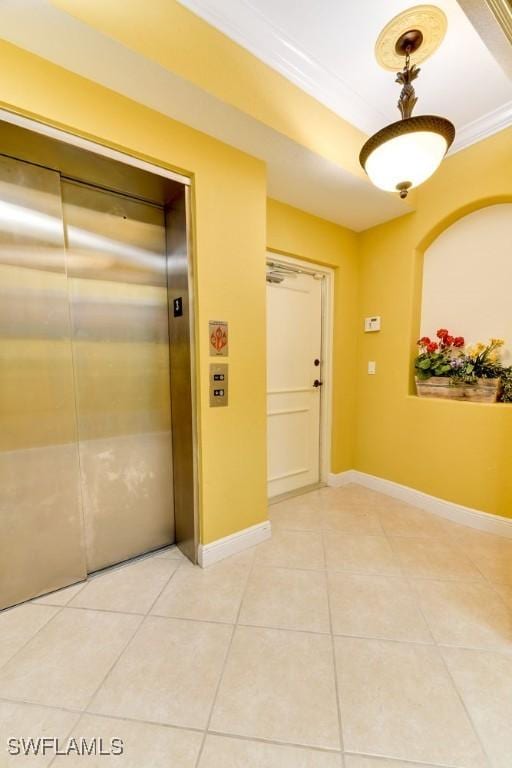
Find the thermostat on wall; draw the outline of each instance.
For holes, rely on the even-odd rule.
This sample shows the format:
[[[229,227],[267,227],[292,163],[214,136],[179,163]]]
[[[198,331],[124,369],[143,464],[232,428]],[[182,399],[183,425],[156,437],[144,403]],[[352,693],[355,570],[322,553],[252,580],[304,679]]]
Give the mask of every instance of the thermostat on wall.
[[[365,318],[365,324],[364,326],[365,332],[373,332],[380,331],[381,327],[381,316],[373,316]]]

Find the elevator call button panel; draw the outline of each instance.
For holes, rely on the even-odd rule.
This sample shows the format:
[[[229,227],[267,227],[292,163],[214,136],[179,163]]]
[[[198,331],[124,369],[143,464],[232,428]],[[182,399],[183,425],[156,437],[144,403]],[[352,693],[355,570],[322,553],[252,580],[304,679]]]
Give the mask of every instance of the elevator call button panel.
[[[209,389],[209,401],[211,407],[227,406],[228,402],[228,364],[216,364],[212,363],[210,366]]]

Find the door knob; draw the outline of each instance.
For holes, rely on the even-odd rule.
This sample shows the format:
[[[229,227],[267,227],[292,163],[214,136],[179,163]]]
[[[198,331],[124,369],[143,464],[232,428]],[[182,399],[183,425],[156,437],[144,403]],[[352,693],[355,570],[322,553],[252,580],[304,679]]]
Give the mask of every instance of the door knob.
[[[313,387],[317,388],[323,385],[323,382],[317,379],[316,378],[313,384]]]

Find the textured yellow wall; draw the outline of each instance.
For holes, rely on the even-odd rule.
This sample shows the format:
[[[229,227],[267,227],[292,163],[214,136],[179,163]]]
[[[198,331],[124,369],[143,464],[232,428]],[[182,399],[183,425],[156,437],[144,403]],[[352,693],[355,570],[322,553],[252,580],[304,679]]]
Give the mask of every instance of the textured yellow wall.
[[[3,106],[168,167],[183,169],[193,175],[195,219],[199,404],[201,516],[201,541],[206,543],[266,519],[266,437],[265,404],[265,269],[266,177],[264,163],[9,44],[1,42],[0,99]],[[227,320],[230,324],[230,406],[225,409],[209,409],[208,404],[208,344],[207,323],[210,318]]]
[[[356,410],[356,382],[354,361],[356,357],[357,333],[359,319],[358,310],[358,281],[357,236],[354,232],[274,200],[267,200],[267,244],[270,249],[334,268],[333,397],[332,410],[331,471],[336,473],[353,468],[353,456]]]
[[[361,317],[372,314],[382,314],[382,332],[374,334],[359,333],[360,346],[357,367],[358,415],[356,435],[355,464],[356,469],[404,484],[441,498],[484,511],[512,517],[512,406],[503,404],[489,405],[417,398],[413,394],[411,363],[419,327],[422,253],[440,232],[464,214],[488,204],[512,201],[512,129],[508,129],[446,159],[436,174],[417,190],[417,211],[404,217],[366,231],[359,236],[361,279]],[[368,377],[366,370],[367,360],[377,361],[377,375]],[[457,281],[458,276],[447,273],[446,279]]]

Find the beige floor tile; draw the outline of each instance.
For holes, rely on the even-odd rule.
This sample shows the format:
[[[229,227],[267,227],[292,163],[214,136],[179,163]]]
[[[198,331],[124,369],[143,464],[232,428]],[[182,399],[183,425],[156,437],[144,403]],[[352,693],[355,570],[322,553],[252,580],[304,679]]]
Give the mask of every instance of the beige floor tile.
[[[103,751],[112,751],[112,739],[122,740],[122,754],[101,755],[86,756],[67,755],[56,758],[51,768],[103,768],[174,768],[194,768],[203,738],[200,732],[190,731],[170,727],[112,718],[99,717],[85,714],[80,720],[71,733],[71,737],[77,739],[86,739],[89,746],[102,740]],[[115,742],[114,747],[118,748],[119,742]]]
[[[79,709],[84,708],[113,663],[138,626],[140,618],[136,616],[64,608],[51,622],[40,630],[19,653],[0,670],[0,690],[5,698],[25,700],[48,705]]]
[[[204,569],[189,563],[182,563],[179,569],[160,596],[151,612],[156,615],[233,623],[236,618],[252,559],[252,551],[249,558],[244,553],[240,556],[235,556]]]
[[[492,768],[511,768],[512,758],[512,657],[491,652],[443,648],[442,653],[453,676],[490,760]]]
[[[349,638],[335,638],[338,681],[345,751],[388,757],[463,768],[480,768],[483,758],[482,750],[437,649],[433,646],[375,640],[364,640]]]
[[[456,534],[452,538],[457,547],[468,556],[487,579],[494,583],[512,586],[512,539],[498,536],[467,527],[457,525]]]
[[[341,768],[341,756],[337,753],[330,753],[310,749],[224,737],[210,734],[207,738],[198,768]]]
[[[359,502],[370,504],[374,506],[389,498],[378,492],[355,483],[350,483],[346,485],[338,488],[329,488],[325,489],[327,493],[340,496],[345,499],[350,499]]]
[[[468,581],[482,581],[482,575],[464,553],[456,549],[450,542],[425,538],[391,537],[390,543],[404,571],[413,578],[427,578]]]
[[[339,749],[339,733],[335,692],[331,640],[329,636],[281,630],[237,627],[215,705],[210,728],[215,731],[311,746]]]
[[[154,601],[180,564],[178,560],[168,560],[160,558],[144,558],[100,573],[89,579],[86,585],[70,602],[70,607],[75,607],[143,614],[147,612]]]
[[[512,548],[512,539],[505,537],[493,534],[463,525],[453,524],[453,538],[458,547],[462,548],[469,556],[481,554],[487,554],[491,556],[504,552],[510,552]]]
[[[79,714],[35,705],[0,701],[0,767],[5,768],[22,768],[26,766],[48,766],[54,757],[56,751],[51,751],[49,743],[45,754],[43,754],[42,743],[37,744],[38,739],[48,738],[66,740],[71,730],[79,718]],[[27,742],[32,738],[36,742],[32,749]],[[38,747],[39,754],[35,757],[34,750]],[[25,753],[26,749],[31,749],[30,753]],[[14,754],[19,749],[21,754]]]
[[[379,514],[382,525],[386,533],[392,536],[436,538],[447,539],[452,529],[452,524],[440,517],[423,511],[397,500],[389,499],[381,505]]]
[[[62,589],[51,592],[41,597],[32,600],[32,603],[44,605],[64,606],[68,604],[70,600],[78,594],[82,588],[87,584],[86,580]]]
[[[432,637],[425,622],[418,609],[416,597],[404,578],[381,576],[338,573],[330,572],[328,581],[333,630],[335,634],[413,641],[432,643]]]
[[[336,531],[350,534],[371,535],[382,535],[383,531],[379,519],[377,511],[366,508],[326,510],[322,512],[323,524],[323,529],[327,531]]]
[[[400,572],[398,561],[386,537],[382,535],[372,536],[346,534],[346,533],[329,532],[323,533],[327,568],[331,570],[392,575]]]
[[[414,584],[423,613],[437,642],[443,644],[461,646],[471,648],[486,648],[512,652],[512,607],[508,607],[497,593],[484,583],[467,583],[440,581],[416,581]]]
[[[177,546],[172,546],[167,548],[156,551],[152,556],[156,558],[183,560],[188,561],[188,559],[180,550]]]
[[[326,633],[330,631],[326,578],[324,572],[266,567],[256,567],[251,575],[243,601],[239,620],[241,624],[312,631]]]
[[[349,485],[339,488],[323,488],[305,495],[302,498],[311,509],[340,511],[365,510],[372,510],[377,509],[382,496],[361,486],[353,485]]]
[[[297,503],[292,504],[288,501],[277,504],[273,504],[269,506],[269,516],[272,526],[273,535],[279,529],[302,531],[321,531],[323,528],[322,512],[304,504],[300,505]]]
[[[512,546],[510,547],[503,547],[493,552],[487,552],[480,554],[475,554],[469,555],[484,577],[493,583],[512,586]]]
[[[26,603],[0,612],[0,668],[56,614],[60,610],[56,607],[42,606]]]
[[[130,645],[123,654],[88,708],[93,713],[132,718],[160,723],[196,728],[205,728],[233,629],[228,625],[154,617],[148,617]]]
[[[267,565],[311,569],[325,569],[325,563],[321,533],[301,531],[275,530],[272,533],[272,538],[256,547],[256,562],[260,565]]]
[[[344,755],[344,768],[440,768],[437,766],[423,763],[419,764],[400,760],[377,758],[370,757],[362,755]],[[479,768],[489,768],[488,763],[483,757],[482,762],[477,764]],[[464,768],[458,766],[455,768]]]

